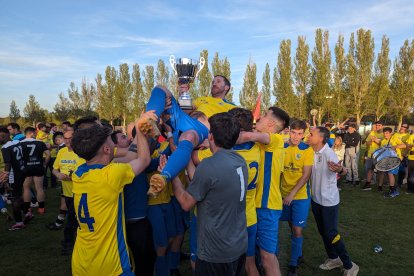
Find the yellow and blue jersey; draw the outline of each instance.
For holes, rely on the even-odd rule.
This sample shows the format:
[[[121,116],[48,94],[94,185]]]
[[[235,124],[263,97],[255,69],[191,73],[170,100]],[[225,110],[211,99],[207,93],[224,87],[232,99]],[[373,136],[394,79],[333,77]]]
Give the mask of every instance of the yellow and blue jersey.
[[[303,142],[302,141],[299,145],[295,146],[289,145],[289,143],[285,143],[285,147],[284,170],[282,176],[281,194],[283,198],[287,196],[292,190],[302,176],[303,174],[303,166],[312,166],[314,161],[314,151],[310,146]],[[306,184],[295,194],[294,200],[307,199],[309,198],[308,184]]]
[[[226,112],[236,107],[234,104],[224,99],[220,98],[215,98],[210,96],[206,96],[204,97],[200,97],[196,99],[193,103],[197,111],[199,111],[205,114],[208,118],[218,113]]]
[[[248,184],[246,194],[246,215],[247,227],[248,227],[257,223],[256,205],[255,203],[256,189],[257,183],[260,164],[260,145],[252,142],[249,142],[237,145],[232,148],[245,159],[248,171]]]
[[[74,205],[79,225],[76,241],[72,257],[72,275],[116,275],[132,273],[130,265],[126,241],[124,214],[124,204],[122,191],[125,185],[131,183],[135,176],[134,172],[130,164],[112,163],[105,166],[100,164],[90,165],[84,164],[80,166],[72,176],[73,183]]]
[[[384,138],[381,142],[381,147],[388,146],[397,146],[403,144],[404,144],[401,140],[399,136],[397,135],[392,135],[389,140]],[[395,150],[397,154],[397,155],[402,161],[402,153],[401,148],[396,148]]]
[[[284,162],[284,144],[281,134],[269,133],[270,141],[268,145],[260,145],[261,151],[261,155],[259,173],[256,191],[256,208],[262,208],[276,210],[282,210],[282,199],[280,189],[281,174],[283,170]]]
[[[371,141],[369,145],[367,146],[368,148],[367,152],[367,156],[371,158],[373,153],[381,146],[371,140],[372,138],[370,137],[375,137],[380,140],[384,138],[382,131],[381,133],[380,133],[376,131],[371,131],[368,136],[367,139],[367,141]]]
[[[79,166],[85,163],[85,160],[72,151],[69,151],[68,147],[64,147],[59,151],[55,161],[53,165],[53,169],[58,170],[62,173],[70,177],[74,171],[75,172]],[[72,181],[68,181],[62,180],[62,187],[63,195],[67,197],[73,197],[72,190],[73,186]]]

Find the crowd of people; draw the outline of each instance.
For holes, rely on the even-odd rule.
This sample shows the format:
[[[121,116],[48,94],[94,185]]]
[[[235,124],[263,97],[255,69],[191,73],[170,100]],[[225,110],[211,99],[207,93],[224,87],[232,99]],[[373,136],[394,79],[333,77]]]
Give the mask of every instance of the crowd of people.
[[[217,75],[212,82],[211,95],[194,100],[194,110],[188,111],[182,110],[170,91],[158,86],[154,88],[144,113],[122,132],[92,116],[84,117],[74,123],[64,122],[59,126],[51,123],[38,123],[37,128],[27,127],[22,134],[19,124],[12,123],[0,128],[1,159],[0,179],[5,200],[0,200],[0,210],[8,217],[6,202],[10,202],[15,223],[8,229],[14,231],[26,228],[33,218],[35,207],[39,215],[45,214],[45,191],[49,184],[55,189],[60,182],[62,190],[60,206],[48,206],[48,212],[56,212],[56,220],[46,226],[52,231],[63,229],[62,254],[72,256],[72,275],[163,275],[180,275],[181,249],[185,232],[189,230],[191,266],[195,275],[281,275],[278,258],[279,250],[279,221],[288,221],[291,232],[291,251],[287,275],[297,275],[302,261],[303,233],[311,209],[328,258],[319,266],[323,271],[343,267],[345,275],[358,275],[359,267],[351,260],[337,226],[340,200],[341,176],[345,177],[347,183],[369,190],[375,182],[379,191],[383,189],[384,175],[388,176],[389,190],[384,197],[396,197],[402,184],[407,183],[407,191],[413,190],[414,151],[410,150],[414,142],[414,136],[408,133],[409,126],[404,123],[398,133],[376,121],[371,132],[362,138],[355,123],[349,120],[336,125],[310,126],[309,122],[293,119],[283,109],[271,107],[255,120],[251,111],[236,106],[225,99],[231,83],[223,76]],[[390,146],[401,160],[399,168],[384,172],[376,172],[374,152],[383,146]],[[367,148],[364,158],[366,179],[361,185],[358,164],[360,149],[364,142]],[[188,85],[182,84],[179,91],[188,89]]]

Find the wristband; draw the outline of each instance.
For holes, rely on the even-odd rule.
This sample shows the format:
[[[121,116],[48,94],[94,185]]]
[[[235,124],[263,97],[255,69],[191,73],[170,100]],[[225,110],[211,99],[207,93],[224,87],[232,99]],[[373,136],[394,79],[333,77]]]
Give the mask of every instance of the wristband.
[[[167,137],[168,139],[172,137],[173,137],[173,136],[172,132],[167,132]]]

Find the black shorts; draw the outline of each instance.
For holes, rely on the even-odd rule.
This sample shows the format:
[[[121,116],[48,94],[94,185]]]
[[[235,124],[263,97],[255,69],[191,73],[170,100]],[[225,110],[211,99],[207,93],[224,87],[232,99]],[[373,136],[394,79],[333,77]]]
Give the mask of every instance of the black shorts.
[[[29,166],[24,169],[24,173],[25,177],[29,177],[34,176],[40,177],[45,175],[45,168],[42,166]]]

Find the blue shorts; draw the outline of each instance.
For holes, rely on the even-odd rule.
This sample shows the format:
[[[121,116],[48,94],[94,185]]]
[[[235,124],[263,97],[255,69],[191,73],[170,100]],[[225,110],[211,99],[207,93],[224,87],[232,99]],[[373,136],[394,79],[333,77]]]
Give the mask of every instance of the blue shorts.
[[[306,222],[308,217],[310,206],[310,198],[308,199],[296,200],[292,200],[290,206],[283,205],[283,210],[280,219],[282,221],[291,221],[294,226],[304,228],[306,227]]]
[[[189,236],[190,242],[190,247],[191,261],[195,262],[197,259],[197,218],[194,214],[191,216],[190,227],[190,238]]]
[[[259,248],[269,253],[276,254],[278,253],[278,233],[279,219],[281,215],[282,211],[280,210],[273,210],[269,209],[259,208],[257,210],[257,244]]]
[[[164,203],[166,204],[150,205],[148,207],[148,218],[152,226],[154,244],[156,248],[161,247],[167,247],[169,239],[176,236],[176,230],[174,216],[174,212],[171,203]]]
[[[183,235],[185,231],[184,218],[184,212],[180,205],[175,196],[172,196],[171,199],[170,203],[172,206],[174,213],[175,222],[176,230],[176,234],[179,235]]]
[[[177,102],[173,96],[171,98],[172,102],[172,106],[166,112],[171,115],[170,120],[171,126],[174,131],[174,138],[175,142],[178,142],[178,137],[181,133],[189,130],[193,130],[197,132],[199,139],[199,144],[201,144],[204,140],[208,138],[208,132],[209,132],[208,128],[196,119],[191,117],[182,110]]]
[[[254,224],[248,227],[247,226],[248,238],[248,246],[246,256],[248,257],[255,256],[256,250],[257,231],[257,224]]]
[[[392,170],[386,172],[389,174],[398,175],[399,167],[396,168]]]

